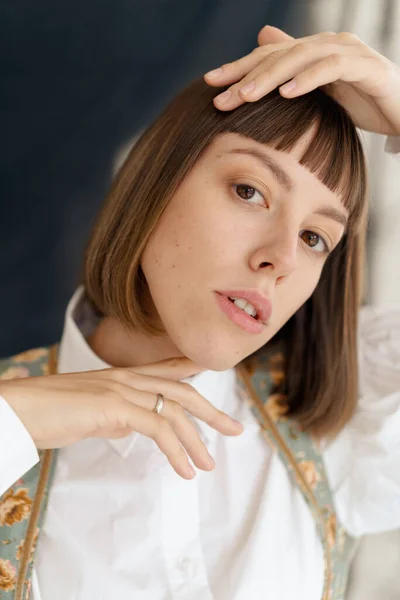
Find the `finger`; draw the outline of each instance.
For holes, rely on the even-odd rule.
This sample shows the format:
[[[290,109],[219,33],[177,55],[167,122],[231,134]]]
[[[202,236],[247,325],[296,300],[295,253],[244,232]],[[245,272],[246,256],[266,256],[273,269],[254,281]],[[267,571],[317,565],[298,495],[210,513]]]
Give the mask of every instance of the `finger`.
[[[176,381],[195,375],[204,370],[204,368],[196,364],[187,357],[177,357],[137,367],[133,367],[129,369],[132,372],[149,376],[154,376],[168,379]]]
[[[352,57],[342,54],[332,54],[306,69],[290,81],[280,87],[280,93],[286,97],[295,97],[309,92],[317,88],[334,82],[339,80],[354,83],[359,82],[368,77],[369,71],[371,67],[371,58],[360,57],[356,60]]]
[[[233,62],[225,64],[218,68],[208,72],[204,76],[205,82],[212,86],[223,86],[228,85],[239,80],[245,76],[261,62],[266,55],[266,48],[256,48],[249,54]]]
[[[153,438],[160,450],[164,453],[171,465],[177,473],[186,479],[191,479],[195,476],[195,472],[188,459],[185,451],[168,421],[159,417],[160,423]]]
[[[219,410],[188,383],[177,382],[153,376],[145,376],[136,374],[131,379],[129,374],[121,370],[118,375],[118,381],[112,382],[112,389],[118,393],[126,400],[153,411],[156,401],[157,394],[162,393],[165,397],[170,398],[179,403],[185,410],[206,423],[214,429],[225,435],[239,435],[243,430],[242,425],[225,413]],[[168,419],[168,402],[162,412]]]
[[[218,68],[208,72],[204,76],[206,82],[212,86],[224,86],[238,81],[249,73],[253,69],[267,56],[273,52],[286,49],[302,42],[312,43],[336,35],[331,32],[326,32],[315,35],[296,39],[289,36],[284,40],[278,43],[270,43],[257,47],[249,54],[235,61],[225,64]]]
[[[119,430],[128,428],[154,440],[161,451],[167,458],[171,465],[178,474],[186,479],[191,479],[195,476],[195,472],[188,459],[187,454],[178,439],[170,423],[164,418],[139,406],[136,406],[128,402],[122,400],[118,404],[118,413],[114,419],[116,422],[115,430]],[[110,418],[105,427],[109,429]]]
[[[161,414],[155,416],[160,416],[171,424],[180,442],[196,466],[204,470],[210,470],[214,468],[215,464],[193,423],[189,419],[184,409],[180,403],[165,397]],[[156,404],[157,399],[157,395],[152,393],[141,391],[136,391],[133,397],[129,389],[121,384],[116,384],[113,391],[118,393],[121,398],[143,409],[146,409],[151,414]]]
[[[360,46],[344,47],[338,47],[337,45],[324,42],[317,45],[313,45],[306,43],[297,44],[285,52],[275,53],[268,59],[264,61],[238,85],[236,92],[238,96],[247,101],[257,101],[277,87],[320,62],[324,58],[336,53],[340,54],[344,53],[348,56],[358,56],[362,53]]]
[[[287,34],[287,33],[276,27],[265,25],[259,32],[257,38],[258,43],[260,46],[270,44],[280,43],[294,39],[293,37]]]
[[[204,442],[202,441],[196,428],[190,420],[182,407],[179,403],[169,400],[165,400],[162,415],[166,419],[170,422],[180,442],[196,466],[203,470],[210,471],[215,467],[215,463],[213,459],[210,455]]]
[[[306,41],[315,41],[322,40],[329,37],[333,37],[337,35],[335,32],[329,31],[321,32],[310,36],[306,36],[301,38],[295,38],[291,36],[282,30],[276,27],[265,25],[260,31],[257,38],[259,46],[271,44],[282,44],[286,42],[293,41],[297,42]]]
[[[257,79],[268,71],[269,67],[276,63],[283,56],[289,51],[287,49],[274,52],[268,56],[255,68],[245,77],[238,82],[231,86],[224,92],[214,98],[213,102],[216,107],[221,110],[232,110],[243,104],[247,101],[252,101],[253,99],[249,93],[248,87],[254,85]],[[246,97],[242,92],[243,89],[247,93]]]

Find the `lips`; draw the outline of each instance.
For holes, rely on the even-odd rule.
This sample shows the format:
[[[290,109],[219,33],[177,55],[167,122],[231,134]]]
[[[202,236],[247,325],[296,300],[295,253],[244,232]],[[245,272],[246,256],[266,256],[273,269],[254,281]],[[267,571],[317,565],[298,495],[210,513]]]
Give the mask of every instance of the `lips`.
[[[228,298],[242,298],[251,304],[257,310],[257,320],[260,320],[262,323],[267,324],[271,317],[272,311],[272,303],[263,293],[256,289],[234,289],[230,290],[218,290],[217,293]]]

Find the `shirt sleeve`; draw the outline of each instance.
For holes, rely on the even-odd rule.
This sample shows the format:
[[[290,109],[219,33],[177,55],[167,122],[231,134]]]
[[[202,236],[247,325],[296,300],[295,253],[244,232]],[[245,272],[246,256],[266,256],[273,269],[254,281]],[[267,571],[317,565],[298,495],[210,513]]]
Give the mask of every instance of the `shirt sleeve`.
[[[359,341],[360,396],[358,408],[353,418],[333,441],[324,449],[324,458],[328,477],[334,496],[338,518],[351,535],[356,536],[387,531],[400,528],[400,308],[366,307],[361,310],[360,318]]]
[[[39,461],[38,453],[34,442],[23,424],[7,402],[0,395],[0,497],[21,477]]]

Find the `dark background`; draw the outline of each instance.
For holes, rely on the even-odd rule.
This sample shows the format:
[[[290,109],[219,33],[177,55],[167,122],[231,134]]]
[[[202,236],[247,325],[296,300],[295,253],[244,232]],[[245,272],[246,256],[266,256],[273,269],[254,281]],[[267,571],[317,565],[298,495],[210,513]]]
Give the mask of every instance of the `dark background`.
[[[0,226],[0,357],[57,341],[61,334],[65,307],[78,281],[83,251],[90,226],[111,181],[113,161],[118,150],[153,119],[175,92],[191,79],[212,68],[239,57],[254,48],[258,31],[265,24],[285,27],[292,35],[300,28],[299,15],[293,12],[295,0],[140,0],[69,0],[51,1],[6,0],[0,4],[0,123],[2,140]]]

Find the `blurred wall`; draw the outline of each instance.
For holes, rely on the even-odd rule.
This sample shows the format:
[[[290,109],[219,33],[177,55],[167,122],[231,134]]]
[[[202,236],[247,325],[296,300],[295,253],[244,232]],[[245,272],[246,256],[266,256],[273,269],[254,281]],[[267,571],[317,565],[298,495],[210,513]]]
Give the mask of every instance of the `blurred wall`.
[[[369,303],[382,305],[400,302],[400,269],[398,265],[400,254],[400,237],[399,233],[400,209],[399,162],[383,152],[385,141],[383,136],[363,134],[370,164],[371,200],[371,212],[368,243],[368,283],[367,298]],[[307,30],[314,32],[324,30],[355,32],[363,41],[395,62],[400,65],[400,0],[309,0],[308,9]]]

